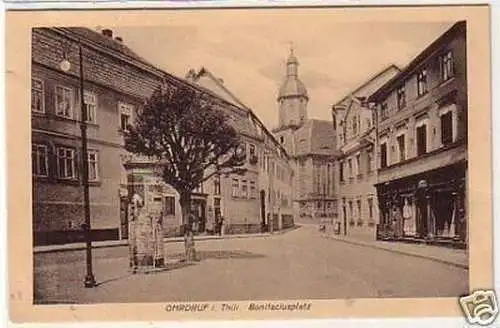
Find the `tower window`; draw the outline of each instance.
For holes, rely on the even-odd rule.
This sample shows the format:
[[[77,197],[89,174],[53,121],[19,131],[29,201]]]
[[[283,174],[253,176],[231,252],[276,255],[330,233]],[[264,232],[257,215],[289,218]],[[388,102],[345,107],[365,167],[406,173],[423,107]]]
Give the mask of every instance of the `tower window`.
[[[283,144],[284,142],[284,137],[282,136],[280,136],[280,143]]]

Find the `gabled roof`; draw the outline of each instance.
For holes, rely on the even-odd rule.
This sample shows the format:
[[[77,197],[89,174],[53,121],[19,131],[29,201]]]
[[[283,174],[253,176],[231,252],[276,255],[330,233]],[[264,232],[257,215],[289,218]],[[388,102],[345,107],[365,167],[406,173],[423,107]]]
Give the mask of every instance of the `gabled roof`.
[[[221,79],[217,77],[204,67],[202,67],[198,73],[193,69],[189,70],[184,81],[187,83],[195,85],[203,89],[209,90],[210,93],[215,95],[236,107],[247,114],[246,119],[233,120],[236,125],[237,130],[247,135],[255,137],[261,137],[258,132],[256,126],[251,122],[254,121],[259,125],[262,130],[280,151],[287,157],[289,156],[285,149],[268,130],[252,109],[247,106],[226,87]],[[201,83],[203,76],[210,82],[209,84]]]
[[[224,84],[222,79],[217,77],[204,67],[203,67],[196,73],[191,70],[188,73],[187,79],[191,80],[197,84],[209,89],[227,101],[232,103],[237,106],[243,108],[248,108],[245,104],[230,91]]]
[[[401,71],[396,65],[392,64],[387,67],[381,71],[375,74],[369,78],[364,83],[360,85],[350,92],[340,100],[336,102],[334,106],[340,105],[348,100],[353,97],[360,98],[368,98],[373,91],[371,91],[372,89],[376,90]],[[382,81],[378,81],[386,74],[390,76]]]
[[[294,134],[295,148],[295,156],[318,155],[329,156],[333,156],[338,153],[335,147],[335,132],[333,128],[333,122],[324,120],[312,119],[308,119],[301,127],[296,130]]]

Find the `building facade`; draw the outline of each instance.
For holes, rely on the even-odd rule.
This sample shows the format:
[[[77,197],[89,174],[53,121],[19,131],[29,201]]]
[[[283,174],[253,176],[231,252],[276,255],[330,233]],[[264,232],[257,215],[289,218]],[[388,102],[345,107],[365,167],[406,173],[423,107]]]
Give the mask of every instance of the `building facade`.
[[[233,110],[238,112],[242,116],[237,120],[232,120],[242,137],[247,151],[248,164],[246,167],[248,174],[253,176],[251,180],[246,177],[234,176],[228,183],[231,187],[231,193],[226,194],[226,206],[227,220],[231,220],[231,217],[242,217],[244,224],[253,225],[253,232],[259,229],[270,230],[277,230],[293,226],[295,214],[292,204],[294,171],[289,162],[289,157],[285,149],[274,137],[250,108],[231,92],[222,79],[217,77],[207,69],[203,67],[197,71],[191,69],[187,75],[187,79],[199,86],[209,90],[232,106]],[[244,199],[249,199],[248,212],[239,203]]]
[[[120,221],[120,199],[124,192],[125,175],[120,166],[120,159],[124,152],[122,131],[133,118],[134,109],[141,105],[161,82],[163,73],[143,60],[128,49],[120,38],[114,38],[110,29],[99,33],[83,28],[37,28],[32,30],[32,59],[31,100],[32,126],[33,222],[34,242],[40,244],[81,240],[83,236],[81,226],[84,222],[83,207],[83,194],[81,176],[81,144],[79,122],[80,113],[79,52],[78,44],[81,43],[84,71],[84,96],[87,109],[88,159],[89,171],[91,222],[95,239],[117,239],[122,237],[123,230]],[[71,64],[68,73],[61,69],[60,65],[66,58]]]
[[[230,117],[230,121],[239,133],[247,154],[246,173],[242,176],[223,175],[214,177],[194,191],[192,209],[201,219],[199,231],[205,231],[212,218],[221,215],[226,219],[226,233],[261,231],[267,212],[261,209],[270,207],[262,202],[261,192],[272,190],[283,199],[289,190],[278,182],[279,192],[269,187],[263,171],[264,151],[268,151],[273,163],[282,163],[288,177],[293,174],[286,164],[286,153],[253,113],[247,109],[232,104],[208,89],[160,70],[137,55],[118,37],[113,37],[113,32],[107,29],[99,32],[84,28],[38,28],[32,32],[32,110],[33,235],[35,244],[65,243],[83,240],[83,191],[81,177],[81,142],[79,124],[80,109],[79,88],[79,45],[81,45],[83,62],[84,98],[87,111],[88,155],[92,236],[94,240],[128,238],[128,205],[132,190],[150,191],[151,199],[146,196],[146,203],[160,201],[163,209],[163,223],[166,236],[180,235],[181,231],[181,214],[178,194],[173,188],[158,181],[155,171],[157,162],[132,156],[124,150],[123,130],[133,121],[138,110],[158,86],[185,85],[209,96],[214,105],[224,110]],[[292,211],[285,207],[281,210],[276,227],[284,227],[293,223]],[[61,64],[66,58],[71,64],[68,71],[61,68]]]
[[[337,165],[338,169],[337,178],[339,182],[337,194],[339,202],[339,212],[337,224],[343,234],[356,235],[365,235],[375,237],[375,227],[378,222],[378,205],[375,186],[377,179],[377,174],[375,156],[375,143],[376,137],[374,113],[366,101],[367,97],[399,72],[398,68],[392,65],[377,74],[334,105],[332,109],[333,126],[336,133],[337,147],[339,154]]]
[[[293,181],[293,196],[295,211],[301,218],[328,218],[332,219],[337,216],[337,207],[336,190],[338,182],[335,178],[337,149],[336,151],[336,136],[333,129],[332,122],[323,120],[308,119],[307,107],[309,99],[306,87],[299,77],[298,70],[299,62],[292,49],[286,63],[286,75],[283,83],[279,90],[277,99],[279,111],[279,123],[277,128],[273,130],[274,135],[290,156],[290,162],[295,173]]]
[[[376,103],[378,122],[378,182],[376,186],[380,210],[380,222],[378,226],[378,238],[410,238],[439,243],[448,243],[465,246],[467,243],[467,110],[466,22],[458,22],[424,50],[399,74],[370,96],[370,101]]]

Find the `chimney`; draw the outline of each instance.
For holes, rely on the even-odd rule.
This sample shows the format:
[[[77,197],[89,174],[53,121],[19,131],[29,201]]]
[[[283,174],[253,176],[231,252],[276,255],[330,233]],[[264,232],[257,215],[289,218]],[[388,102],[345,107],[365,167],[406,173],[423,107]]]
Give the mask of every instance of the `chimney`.
[[[122,43],[123,42],[123,38],[121,37],[115,37],[115,40],[118,42]]]
[[[113,37],[113,33],[112,30],[108,29],[103,29],[102,32],[103,35],[107,37],[111,38]]]

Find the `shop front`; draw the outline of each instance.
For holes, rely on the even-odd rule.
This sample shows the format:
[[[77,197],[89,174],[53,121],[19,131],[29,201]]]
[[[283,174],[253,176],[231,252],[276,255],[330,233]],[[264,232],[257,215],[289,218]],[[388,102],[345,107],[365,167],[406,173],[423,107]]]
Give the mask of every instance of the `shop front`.
[[[456,164],[382,183],[376,185],[377,193],[380,209],[380,222],[377,226],[377,240],[394,240],[422,242],[460,247],[466,247],[467,243],[466,181],[467,162],[461,162]]]

